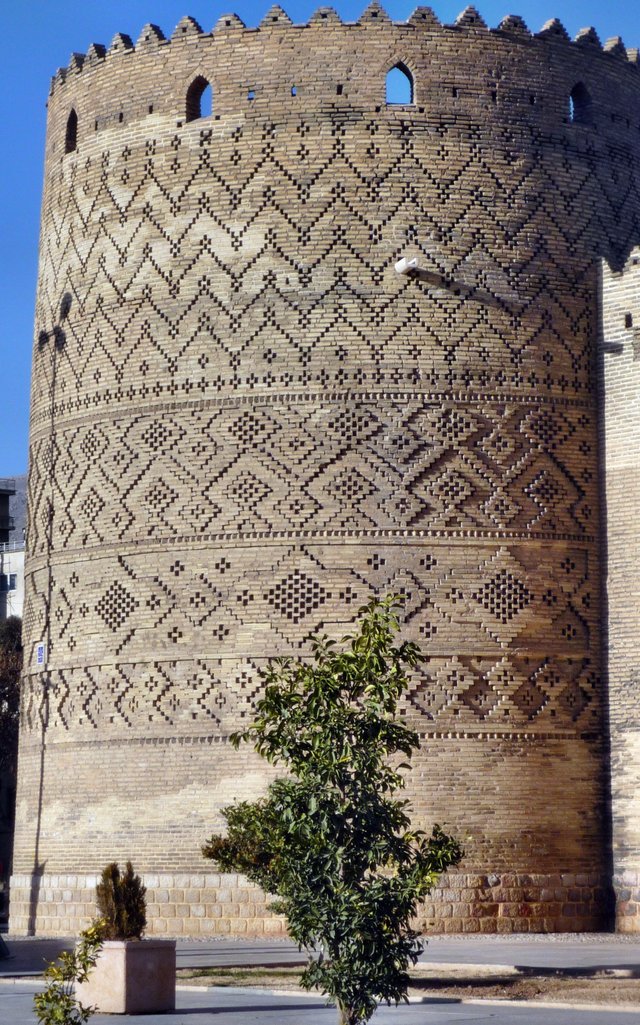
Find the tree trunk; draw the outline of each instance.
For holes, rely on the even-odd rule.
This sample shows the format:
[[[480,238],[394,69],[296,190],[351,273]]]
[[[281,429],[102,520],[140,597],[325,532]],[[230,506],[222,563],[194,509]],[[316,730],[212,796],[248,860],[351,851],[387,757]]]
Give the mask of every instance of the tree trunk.
[[[336,1004],[338,1017],[337,1020],[339,1025],[352,1025],[353,1021],[351,1013],[351,1008],[343,1004],[337,999]]]

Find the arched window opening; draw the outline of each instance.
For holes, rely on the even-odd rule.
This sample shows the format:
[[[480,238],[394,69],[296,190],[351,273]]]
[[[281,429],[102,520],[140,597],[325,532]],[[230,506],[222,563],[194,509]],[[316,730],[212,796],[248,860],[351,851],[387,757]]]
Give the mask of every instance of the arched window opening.
[[[65,141],[65,153],[71,153],[77,149],[77,136],[78,120],[77,115],[74,109],[72,109],[68,117],[66,128]]]
[[[205,117],[211,116],[213,108],[213,98],[211,85],[204,77],[198,76],[191,84],[187,92],[186,101],[186,121],[189,122]]]
[[[569,99],[569,118],[570,122],[575,123],[590,124],[592,119],[592,107],[591,96],[583,83],[577,83],[571,91]]]
[[[387,104],[395,104],[408,105],[414,103],[414,91],[413,78],[408,68],[402,63],[398,63],[388,71],[386,78],[386,100]]]

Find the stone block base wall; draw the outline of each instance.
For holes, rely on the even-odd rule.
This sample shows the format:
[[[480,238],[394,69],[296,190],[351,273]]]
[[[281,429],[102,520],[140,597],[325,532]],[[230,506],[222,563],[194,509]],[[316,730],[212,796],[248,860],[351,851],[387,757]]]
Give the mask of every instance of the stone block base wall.
[[[417,918],[416,926],[422,933],[464,933],[563,932],[597,930],[606,927],[609,895],[605,880],[597,875],[580,874],[492,875],[456,873],[445,877]],[[148,936],[192,936],[286,937],[284,918],[269,913],[263,892],[236,874],[143,874],[148,903]],[[15,935],[36,934],[40,936],[76,935],[96,915],[95,898],[96,875],[42,875],[33,888],[31,875],[14,875],[12,879],[12,931]],[[640,880],[636,878],[634,885],[636,899]]]
[[[141,874],[147,890],[147,935],[162,936],[232,935],[241,936],[286,935],[283,919],[268,912],[266,899],[260,890],[238,875],[213,873],[186,874]],[[96,917],[95,889],[98,876],[91,874],[43,874],[32,888],[32,876],[24,874],[12,876],[12,932],[17,935],[34,934],[39,936],[74,935]]]
[[[633,871],[627,870],[619,875],[615,875],[613,879],[613,885],[616,903],[616,931],[624,933],[640,933],[640,871]]]
[[[419,916],[417,924],[422,933],[455,933],[578,932],[607,928],[610,891],[605,878],[595,874],[531,874],[505,873],[501,875],[458,874],[445,877]]]

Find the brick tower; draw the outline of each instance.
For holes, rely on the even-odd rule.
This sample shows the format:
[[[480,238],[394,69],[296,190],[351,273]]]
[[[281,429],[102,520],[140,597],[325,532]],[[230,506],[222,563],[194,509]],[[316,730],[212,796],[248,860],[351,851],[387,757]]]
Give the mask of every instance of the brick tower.
[[[272,655],[305,653],[311,632],[341,635],[372,593],[405,592],[405,634],[421,642],[430,658],[409,692],[404,712],[424,740],[407,785],[419,823],[439,821],[466,839],[467,857],[423,911],[423,923],[450,931],[573,930],[604,925],[611,877],[608,810],[606,673],[602,673],[597,371],[602,261],[618,275],[639,238],[640,76],[637,54],[584,30],[573,42],[556,20],[534,36],[516,16],[490,30],[472,8],[444,27],[426,7],[395,24],[375,2],[351,25],[325,7],[300,27],[274,7],[255,30],[228,15],[209,34],[186,17],[168,40],[150,24],[135,43],[119,34],[108,49],[95,45],[55,76],[50,96],[32,396],[24,708],[12,898],[13,931],[73,932],[91,915],[94,876],[108,860],[131,858],[150,890],[150,932],[262,932],[282,928],[242,879],[212,875],[199,852],[226,802],[259,794],[267,776],[260,760],[228,745],[229,733],[247,721],[260,686],[257,670]],[[403,73],[409,92],[405,103],[386,102],[385,81],[392,68]],[[398,274],[399,260],[417,260],[418,270]],[[630,846],[621,869],[640,866]]]

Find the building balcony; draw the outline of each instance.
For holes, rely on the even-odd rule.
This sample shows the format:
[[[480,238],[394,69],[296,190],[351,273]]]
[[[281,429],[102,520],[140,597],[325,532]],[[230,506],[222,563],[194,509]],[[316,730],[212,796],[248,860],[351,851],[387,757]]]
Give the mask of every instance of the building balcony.
[[[0,554],[25,551],[25,540],[17,540],[3,543],[0,543]]]

